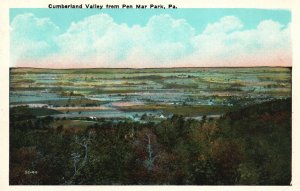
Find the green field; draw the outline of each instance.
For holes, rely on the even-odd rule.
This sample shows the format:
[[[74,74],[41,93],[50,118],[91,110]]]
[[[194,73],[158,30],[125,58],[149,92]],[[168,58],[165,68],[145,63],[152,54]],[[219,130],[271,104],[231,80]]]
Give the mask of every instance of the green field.
[[[85,116],[84,112],[87,107],[95,107],[104,106],[108,108],[108,113],[110,110],[119,111],[143,111],[146,115],[148,111],[156,111],[158,116],[162,113],[170,115],[175,114],[183,115],[188,117],[215,114],[223,114],[227,111],[240,107],[256,103],[260,103],[276,99],[283,99],[291,97],[291,68],[283,68],[261,67],[259,68],[173,68],[151,69],[46,69],[20,68],[12,68],[10,71],[10,102],[11,106],[37,104],[43,104],[47,107],[53,109],[64,107],[65,112],[70,111],[74,108]],[[133,105],[125,107],[113,107],[114,103],[127,103]],[[103,117],[95,113],[90,116]],[[123,114],[125,118],[128,118],[127,114]]]

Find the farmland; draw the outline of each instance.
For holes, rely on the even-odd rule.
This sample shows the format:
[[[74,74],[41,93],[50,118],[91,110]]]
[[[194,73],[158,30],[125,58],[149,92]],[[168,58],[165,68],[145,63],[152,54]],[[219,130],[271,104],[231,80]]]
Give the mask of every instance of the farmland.
[[[291,68],[259,67],[255,68],[171,68],[149,69],[54,69],[10,68],[10,158],[9,177],[10,185],[289,185],[291,181],[291,115],[292,97]]]
[[[45,107],[61,111],[65,114],[65,117],[83,116],[88,117],[88,116],[100,118],[117,116],[123,118],[128,118],[135,114],[140,117],[144,114],[153,113],[157,115],[169,116],[175,113],[188,117],[194,116],[211,115],[218,115],[223,114],[227,111],[239,107],[272,100],[286,98],[291,96],[291,70],[288,68],[181,68],[159,69],[82,69],[78,70],[74,69],[63,70],[51,69],[12,68],[10,72],[10,106],[25,105],[32,107]],[[105,117],[101,114],[105,112]]]

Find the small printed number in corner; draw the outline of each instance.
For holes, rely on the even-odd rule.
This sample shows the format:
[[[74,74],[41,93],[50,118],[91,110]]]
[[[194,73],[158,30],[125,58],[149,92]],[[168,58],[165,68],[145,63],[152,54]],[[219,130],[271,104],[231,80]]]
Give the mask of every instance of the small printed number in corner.
[[[35,174],[38,174],[38,171],[30,170],[25,170],[24,174],[25,172],[25,175]]]

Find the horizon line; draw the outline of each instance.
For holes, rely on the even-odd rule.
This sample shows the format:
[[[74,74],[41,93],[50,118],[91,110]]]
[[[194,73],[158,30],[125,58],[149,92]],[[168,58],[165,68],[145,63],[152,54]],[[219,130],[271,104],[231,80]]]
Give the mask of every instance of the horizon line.
[[[200,67],[202,66],[192,67],[148,67],[144,68],[124,67],[94,67],[80,68],[82,67],[74,68],[60,68],[34,67],[18,67],[12,66],[14,67],[9,67],[9,69],[48,69],[59,70],[63,70],[82,69],[132,69],[136,70],[143,69],[179,69],[198,68],[294,68],[291,66],[206,66]]]

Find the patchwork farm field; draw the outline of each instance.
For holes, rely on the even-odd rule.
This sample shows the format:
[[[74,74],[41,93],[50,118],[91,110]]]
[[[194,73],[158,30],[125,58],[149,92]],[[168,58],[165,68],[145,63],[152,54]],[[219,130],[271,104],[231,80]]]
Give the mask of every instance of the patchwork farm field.
[[[259,67],[255,68],[171,68],[149,69],[54,69],[10,68],[10,185],[160,185],[289,185],[291,180],[291,80],[292,68]]]
[[[12,68],[10,72],[10,106],[27,105],[30,107],[42,107],[62,111],[65,117],[94,117],[101,118],[114,117],[129,118],[136,114],[136,119],[140,119],[143,114],[152,114],[162,116],[169,116],[173,114],[179,114],[188,117],[193,117],[207,115],[220,115],[229,110],[246,105],[265,102],[270,100],[286,98],[291,96],[291,70],[288,68],[181,68],[159,69],[83,69],[77,70],[70,69],[64,70],[50,69]],[[59,117],[64,116],[60,114]]]

